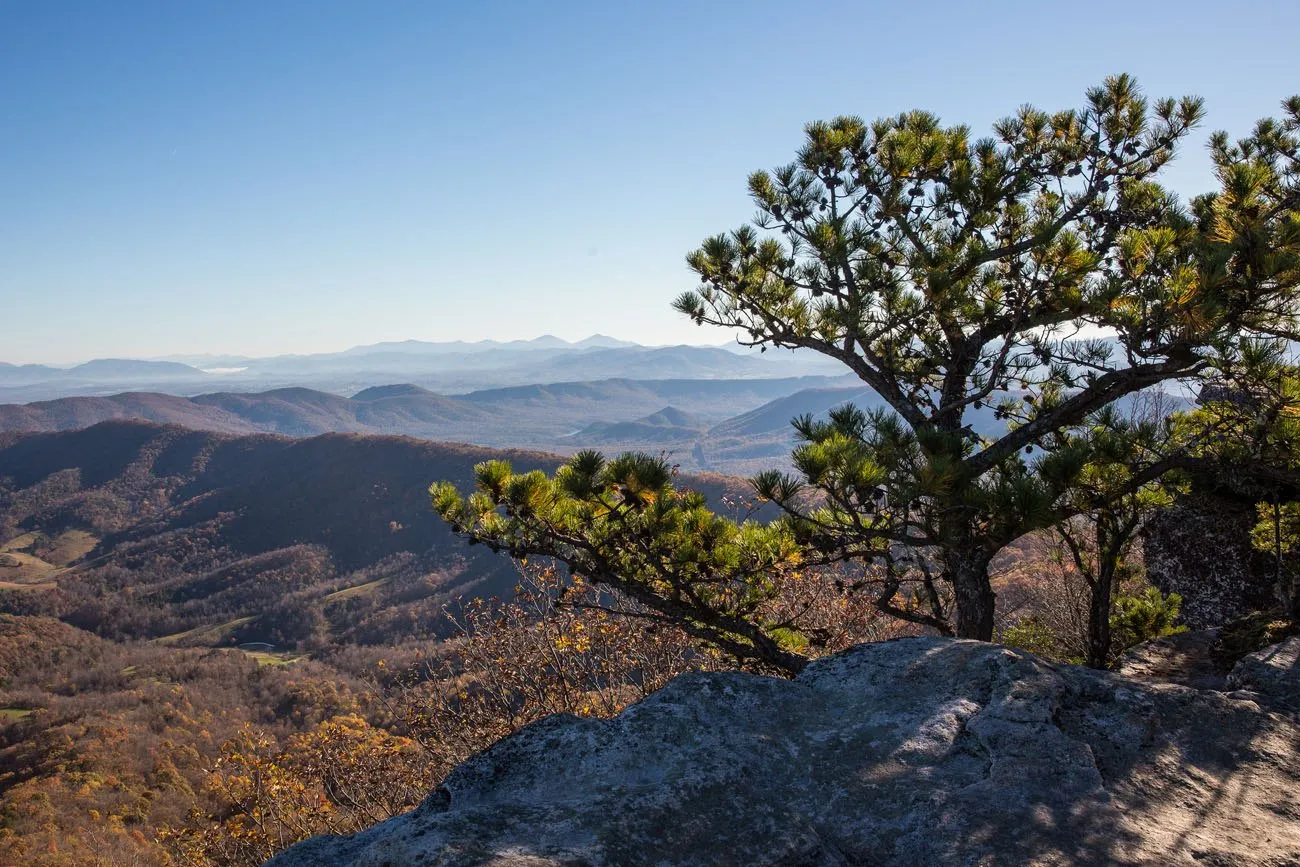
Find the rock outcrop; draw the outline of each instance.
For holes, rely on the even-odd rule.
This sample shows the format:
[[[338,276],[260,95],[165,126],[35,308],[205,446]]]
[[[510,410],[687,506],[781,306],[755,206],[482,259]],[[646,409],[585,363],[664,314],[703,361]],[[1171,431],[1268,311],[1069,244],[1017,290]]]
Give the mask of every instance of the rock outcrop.
[[[811,665],[793,682],[735,673],[685,675],[610,721],[550,717],[504,740],[457,768],[420,808],[350,837],[321,837],[304,842],[268,863],[274,867],[405,867],[411,865],[522,867],[676,865],[824,867],[855,865],[999,864],[1300,865],[1300,725],[1269,705],[1300,673],[1266,660],[1264,679],[1244,673],[1235,695],[1057,665],[1002,647],[970,641],[918,638],[861,646]]]
[[[1255,694],[1263,703],[1274,709],[1300,716],[1300,637],[1293,637],[1283,642],[1248,655],[1237,664],[1227,679],[1231,687]]]
[[[1127,651],[1119,660],[1116,669],[1119,674],[1140,681],[1178,684],[1204,690],[1228,691],[1227,679],[1228,671],[1215,649],[1219,636],[1218,628],[1200,631],[1179,633],[1144,642]]]
[[[1156,512],[1143,528],[1143,558],[1148,579],[1164,593],[1177,593],[1182,597],[1181,620],[1193,630],[1209,629],[1275,604],[1276,562],[1269,554],[1254,549],[1250,535],[1258,519],[1251,499],[1200,494],[1183,497],[1169,507]]]

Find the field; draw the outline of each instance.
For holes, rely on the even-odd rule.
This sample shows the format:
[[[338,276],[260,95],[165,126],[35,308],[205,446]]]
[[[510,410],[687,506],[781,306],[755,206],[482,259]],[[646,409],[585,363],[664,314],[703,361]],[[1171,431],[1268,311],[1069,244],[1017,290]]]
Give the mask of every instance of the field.
[[[26,532],[0,545],[0,588],[23,590],[47,590],[57,587],[57,576],[63,573],[93,550],[99,543],[98,537],[88,531],[75,529],[64,531],[51,539],[38,532]]]

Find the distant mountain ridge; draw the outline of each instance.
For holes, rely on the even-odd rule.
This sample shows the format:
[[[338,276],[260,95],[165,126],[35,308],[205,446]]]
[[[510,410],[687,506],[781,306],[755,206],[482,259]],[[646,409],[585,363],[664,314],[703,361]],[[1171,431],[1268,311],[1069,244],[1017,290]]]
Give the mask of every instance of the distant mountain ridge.
[[[113,359],[96,359],[67,369],[66,374],[72,376],[116,377],[145,375],[150,376],[167,376],[192,377],[205,375],[203,371],[188,365],[177,362],[111,358]]]
[[[523,340],[499,341],[490,339],[478,341],[423,341],[414,339],[402,341],[395,341],[357,346],[336,354],[350,356],[389,352],[421,353],[474,352],[496,349],[513,349],[518,350],[551,349],[623,348],[639,346],[636,342],[619,340],[605,335],[595,334],[581,340],[571,342],[547,333],[537,338]]]
[[[428,439],[455,440],[482,444],[548,447],[588,425],[604,426],[606,437],[680,440],[793,392],[840,381],[823,377],[774,379],[652,380],[605,379],[490,389],[462,395],[444,395],[410,383],[371,386],[348,397],[298,386],[258,392],[215,392],[186,397],[158,393],[130,392],[102,397],[71,397],[25,404],[0,405],[0,430],[32,432],[80,429],[104,420],[134,419],[231,434],[274,433],[301,437],[330,432],[404,434]],[[610,425],[633,424],[632,428],[610,429]]]
[[[145,377],[166,379],[185,378],[201,379],[207,375],[202,370],[180,362],[107,358],[93,360],[70,367],[60,367],[38,364],[17,365],[0,362],[0,385],[47,381],[65,381],[111,382],[123,379]]]
[[[302,438],[328,433],[404,435],[426,440],[469,443],[490,448],[531,448],[564,454],[591,447],[610,453],[631,450],[664,454],[684,468],[747,475],[760,469],[787,466],[794,437],[791,420],[804,414],[823,420],[833,408],[849,403],[865,410],[885,407],[875,392],[851,377],[813,378],[703,380],[634,380],[618,378],[489,389],[460,395],[446,395],[409,383],[372,386],[347,397],[297,386],[258,392],[216,392],[188,397],[133,391],[106,397],[77,397],[20,405],[0,405],[0,431],[39,432],[76,430],[109,420],[138,420],[234,435],[268,433]],[[976,434],[996,437],[1006,428],[993,407],[969,409],[968,421]],[[1187,405],[1189,399],[1170,394],[1177,407]]]
[[[163,392],[188,396],[212,392],[260,392],[289,387],[303,387],[343,395],[373,387],[404,381],[433,391],[465,393],[484,389],[534,383],[620,378],[639,379],[777,379],[800,375],[840,373],[824,359],[776,352],[765,356],[714,346],[645,346],[597,334],[573,343],[548,335],[530,340],[438,343],[414,340],[359,346],[340,352],[253,358],[230,356],[184,356],[167,360],[98,359],[71,367],[0,364],[0,403],[24,403],[76,396],[105,396],[128,391]]]

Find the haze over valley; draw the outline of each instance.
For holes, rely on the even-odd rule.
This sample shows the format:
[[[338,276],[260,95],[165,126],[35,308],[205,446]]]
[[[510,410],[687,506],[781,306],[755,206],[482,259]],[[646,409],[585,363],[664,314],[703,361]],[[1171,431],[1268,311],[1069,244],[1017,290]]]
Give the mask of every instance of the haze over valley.
[[[841,375],[843,370],[820,356],[787,352],[762,353],[733,344],[718,346],[646,346],[597,335],[572,343],[548,335],[528,341],[432,342],[412,340],[361,346],[335,353],[248,358],[233,356],[188,356],[164,359],[97,359],[71,366],[0,363],[0,403],[16,403],[85,395],[101,396],[124,391],[153,391],[184,395],[221,391],[259,391],[296,386],[349,395],[371,386],[410,383],[442,393],[458,393],[503,386],[610,378],[663,379],[785,378],[802,375]]]
[[[33,365],[0,367],[0,430],[32,432],[74,430],[112,419],[134,419],[231,434],[270,433],[301,437],[333,432],[400,435],[502,448],[519,447],[566,455],[583,448],[663,452],[684,469],[746,474],[788,454],[791,418],[804,413],[820,415],[846,400],[873,405],[872,392],[825,360],[781,352],[759,353],[737,346],[644,347],[597,335],[573,344],[551,337],[508,343],[432,343],[413,341],[367,346],[328,355],[258,359],[217,357],[176,360],[98,360],[68,368]]]

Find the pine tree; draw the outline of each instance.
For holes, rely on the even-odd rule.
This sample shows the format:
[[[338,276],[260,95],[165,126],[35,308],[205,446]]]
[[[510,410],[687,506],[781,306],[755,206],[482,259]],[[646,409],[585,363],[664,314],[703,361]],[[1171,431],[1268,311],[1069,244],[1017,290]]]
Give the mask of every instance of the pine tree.
[[[836,507],[833,522],[808,532],[860,537],[860,518],[889,503],[894,541],[939,551],[940,580],[953,589],[957,635],[988,640],[993,632],[994,599],[987,573],[993,556],[1016,537],[1060,520],[1059,503],[1087,462],[1087,446],[1061,434],[1115,401],[1167,381],[1199,376],[1250,334],[1288,327],[1294,315],[1295,202],[1270,211],[1265,190],[1280,170],[1268,160],[1290,144],[1277,135],[1265,146],[1230,147],[1216,137],[1222,192],[1187,210],[1155,181],[1204,112],[1198,98],[1146,102],[1132,78],[1118,75],[1089,93],[1083,109],[1049,114],[1028,107],[996,125],[994,137],[972,141],[966,127],[943,127],[933,115],[915,111],[868,125],[853,116],[810,125],[796,164],[750,176],[757,225],[712,238],[687,259],[703,283],[675,304],[697,322],[741,329],[743,343],[809,349],[840,360],[885,400],[888,412],[840,414],[828,423],[795,425],[805,442],[793,456],[803,481],[765,473],[757,486],[798,521],[825,522],[809,515],[799,495],[810,485]],[[1004,432],[982,436],[975,428],[986,412],[1010,425]],[[1281,244],[1266,256],[1253,246],[1265,237]]]
[[[872,559],[886,568],[877,601],[881,609],[967,638],[991,639],[995,611],[988,566],[999,550],[1026,532],[1051,526],[1070,514],[1069,494],[1090,461],[1089,420],[1109,405],[1163,382],[1201,376],[1253,335],[1286,333],[1294,322],[1297,249],[1294,153],[1285,122],[1263,122],[1252,138],[1234,145],[1217,136],[1215,150],[1222,190],[1186,208],[1155,181],[1204,112],[1200,99],[1147,101],[1129,76],[1116,76],[1088,93],[1084,108],[1050,113],[1025,106],[980,140],[919,110],[867,124],[854,116],[810,124],[796,163],[749,177],[756,224],[708,239],[687,261],[702,282],[674,302],[695,323],[737,329],[745,345],[807,349],[839,360],[882,398],[888,408],[870,412],[844,406],[826,420],[796,419],[795,476],[770,471],[754,478],[756,490],[785,511],[785,521],[769,528],[726,523],[639,458],[625,457],[606,467],[583,455],[555,477],[514,476],[502,465],[484,471],[478,495],[465,501],[446,485],[434,486],[435,507],[461,532],[518,554],[542,552],[622,589],[674,620],[782,666],[797,666],[783,640],[789,625],[755,619],[777,571],[814,563]],[[1160,474],[1155,465],[1133,476],[1137,486]],[[915,592],[907,593],[896,569],[910,569]]]
[[[1112,622],[1115,614],[1116,595],[1126,576],[1134,572],[1130,557],[1141,524],[1154,511],[1169,504],[1172,494],[1154,479],[1176,464],[1186,463],[1189,442],[1179,442],[1174,416],[1160,395],[1141,395],[1124,414],[1112,405],[1096,413],[1087,426],[1066,435],[1080,439],[1090,458],[1073,482],[1058,510],[1074,516],[1057,524],[1054,528],[1076,570],[1087,585],[1088,611],[1084,663],[1093,668],[1107,668],[1113,660]]]

